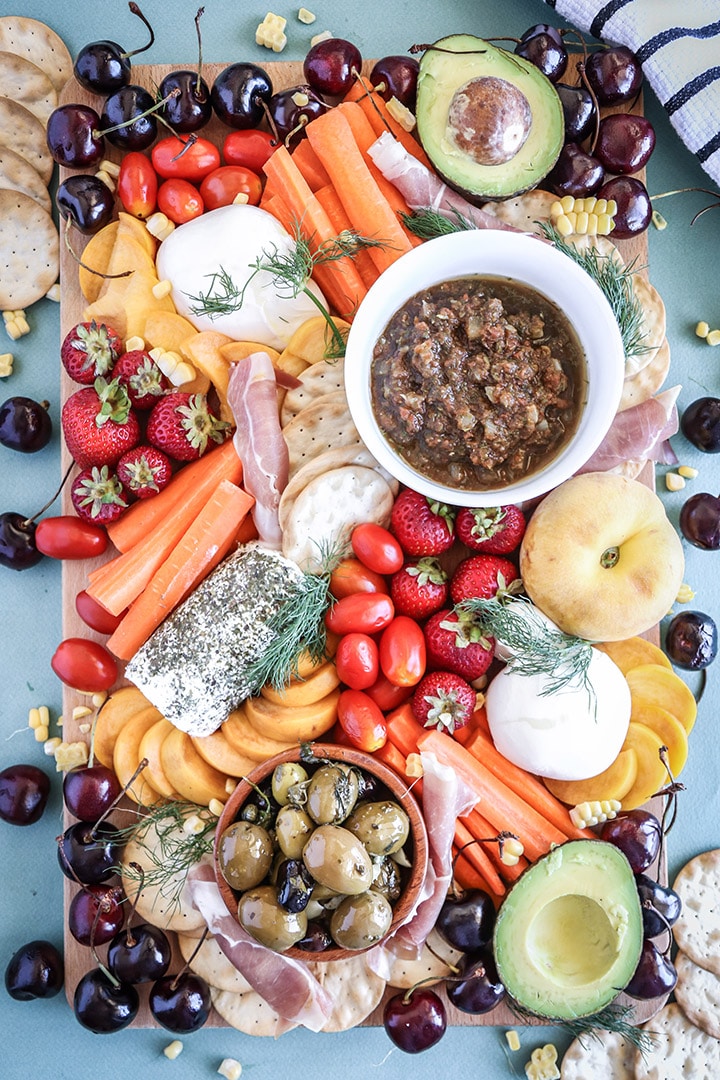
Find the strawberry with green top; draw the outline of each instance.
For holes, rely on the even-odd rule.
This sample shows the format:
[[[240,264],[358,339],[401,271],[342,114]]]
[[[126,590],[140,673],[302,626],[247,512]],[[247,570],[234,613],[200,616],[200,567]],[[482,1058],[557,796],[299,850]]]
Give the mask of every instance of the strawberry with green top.
[[[126,389],[134,407],[141,410],[151,409],[159,399],[173,390],[171,384],[147,351],[138,349],[123,353],[116,362],[113,374]]]
[[[85,387],[72,394],[66,401],[62,409],[61,420],[63,432],[68,451],[81,469],[115,465],[124,452],[137,445],[140,439],[140,425],[127,393],[117,380],[109,382],[99,377],[91,387]]]
[[[77,323],[66,335],[61,346],[61,361],[71,379],[79,383],[90,386],[95,382],[96,378],[109,375],[123,350],[123,345],[120,336],[112,327],[102,323],[98,324],[94,321]]]
[[[407,562],[400,570],[394,573],[390,580],[390,591],[396,614],[406,615],[418,620],[423,620],[446,606],[449,594],[448,576],[436,558],[426,557]]]
[[[410,489],[405,489],[396,497],[391,514],[391,529],[406,554],[412,556],[437,556],[448,550],[454,542],[454,512],[447,506],[430,499]]]
[[[430,617],[424,627],[428,669],[450,671],[463,677],[470,683],[485,675],[491,664],[494,656],[494,639],[486,634],[478,621],[468,612],[443,609]]]
[[[74,479],[71,486],[71,501],[78,516],[82,519],[97,525],[105,525],[118,519],[128,506],[128,498],[122,483],[117,475],[106,464],[99,468],[95,466],[81,471]]]
[[[524,535],[526,524],[526,519],[521,509],[515,505],[481,508],[461,508],[458,512],[456,520],[456,535],[461,542],[473,550],[487,554],[505,555],[516,551]]]
[[[117,474],[124,486],[138,499],[149,498],[159,493],[169,482],[172,476],[172,465],[167,455],[155,447],[148,445],[140,445],[129,451],[120,458],[117,464]]]
[[[500,556],[478,554],[467,558],[458,565],[452,576],[450,583],[450,593],[453,603],[457,605],[464,601],[477,598],[490,599],[496,596],[515,595],[522,589],[522,583],[517,568],[510,559]]]
[[[415,689],[412,700],[412,710],[417,720],[426,728],[434,727],[451,735],[458,729],[467,726],[476,708],[477,694],[471,685],[460,675],[446,671],[435,671],[425,676]]]
[[[217,418],[210,408],[206,395],[178,391],[169,394],[159,400],[150,412],[146,433],[148,441],[176,461],[190,461],[199,458],[208,448],[211,443],[223,443],[231,425]]]

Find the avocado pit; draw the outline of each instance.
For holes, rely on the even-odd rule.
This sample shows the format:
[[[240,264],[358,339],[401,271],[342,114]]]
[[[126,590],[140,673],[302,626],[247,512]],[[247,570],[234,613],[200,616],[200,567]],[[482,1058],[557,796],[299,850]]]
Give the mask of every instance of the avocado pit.
[[[447,132],[449,139],[458,150],[481,165],[502,165],[512,160],[527,140],[532,123],[532,110],[525,94],[507,80],[492,76],[473,78],[455,90],[448,113]]]

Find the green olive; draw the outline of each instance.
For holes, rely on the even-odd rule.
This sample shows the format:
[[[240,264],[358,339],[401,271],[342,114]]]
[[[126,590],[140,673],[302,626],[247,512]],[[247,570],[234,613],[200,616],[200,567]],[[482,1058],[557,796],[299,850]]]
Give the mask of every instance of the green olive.
[[[382,894],[390,903],[394,903],[400,896],[403,883],[399,868],[396,862],[390,857],[374,858],[374,873],[372,889]]]
[[[331,915],[330,932],[333,939],[340,947],[352,950],[364,949],[375,944],[388,933],[392,920],[392,908],[384,896],[371,889],[358,896],[347,896]]]
[[[343,822],[351,812],[358,798],[359,784],[356,772],[339,764],[329,764],[321,766],[314,774],[307,785],[306,810],[318,825],[332,824],[337,825]]]
[[[278,952],[284,952],[302,938],[307,933],[307,916],[305,912],[289,912],[278,903],[276,888],[267,885],[257,887],[245,892],[241,897],[238,904],[238,919],[245,930],[260,943]]]
[[[339,826],[327,824],[317,827],[304,847],[303,858],[306,867],[316,881],[339,893],[347,895],[355,895],[363,892],[369,888],[372,882],[373,867],[370,857],[360,841],[347,830]]]
[[[293,762],[286,762],[276,766],[273,772],[271,782],[272,796],[280,806],[286,806],[291,800],[292,789],[308,780],[307,770],[299,763]]]
[[[379,802],[362,803],[353,810],[345,825],[363,844],[371,855],[390,855],[400,850],[408,838],[410,825],[408,816],[397,803],[387,800]]]
[[[278,846],[287,858],[300,858],[304,847],[316,825],[304,809],[293,805],[282,806],[278,813],[275,824],[275,835]]]
[[[260,883],[266,876],[272,864],[274,849],[272,840],[268,832],[260,826],[246,821],[236,821],[223,832],[218,845],[218,862],[222,875],[233,889],[240,891],[250,888]]]

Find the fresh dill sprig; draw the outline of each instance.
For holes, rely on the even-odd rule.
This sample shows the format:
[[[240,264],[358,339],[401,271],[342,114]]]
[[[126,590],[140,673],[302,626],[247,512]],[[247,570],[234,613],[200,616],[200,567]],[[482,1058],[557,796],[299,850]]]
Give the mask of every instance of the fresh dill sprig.
[[[272,639],[259,658],[250,665],[247,672],[247,679],[250,685],[259,688],[267,684],[279,691],[286,688],[291,678],[299,676],[299,659],[305,652],[318,664],[326,657],[326,632],[324,617],[329,601],[329,575],[317,575],[308,573],[291,596],[281,606],[268,622],[269,628],[272,632]]]
[[[400,216],[403,223],[407,229],[422,240],[427,240],[457,232],[473,230],[478,226],[469,218],[456,209],[451,210],[452,218],[430,208],[414,210],[409,213],[401,212]]]
[[[646,333],[643,326],[644,320],[642,305],[635,294],[632,283],[632,275],[638,270],[636,258],[625,266],[611,255],[601,254],[597,248],[591,246],[585,250],[581,250],[562,236],[550,222],[539,222],[543,236],[564,254],[585,270],[600,288],[608,301],[618,324],[626,357],[638,356],[647,352],[650,347],[644,343]]]
[[[524,596],[503,598],[469,598],[458,605],[459,609],[468,611],[479,619],[484,632],[498,640],[508,650],[507,668],[525,676],[542,675],[547,677],[540,695],[545,696],[557,693],[576,683],[584,686],[592,699],[595,693],[587,675],[593,654],[591,644],[586,640],[566,633],[549,625],[542,617],[535,606]]]
[[[207,292],[187,296],[194,315],[206,315],[212,319],[237,311],[243,306],[247,289],[254,278],[261,273],[268,274],[278,297],[293,300],[301,293],[307,296],[326,320],[332,336],[330,355],[334,359],[345,354],[346,335],[337,327],[328,310],[309,285],[315,267],[355,255],[363,249],[387,246],[384,241],[364,237],[353,230],[344,230],[338,236],[322,242],[312,251],[310,243],[301,233],[296,223],[292,248],[288,251],[281,251],[276,244],[262,250],[254,262],[249,264],[250,275],[242,286],[238,286],[224,267],[209,275],[210,283]]]
[[[645,1056],[653,1047],[653,1034],[636,1026],[632,1022],[632,1006],[616,1003],[612,1003],[596,1013],[588,1016],[548,1021],[562,1028],[575,1039],[593,1038],[599,1039],[601,1031],[608,1031],[619,1035],[638,1050]],[[519,1020],[527,1022],[537,1019],[537,1015],[510,998],[507,1003]]]
[[[150,807],[136,822],[119,830],[120,839],[126,842],[133,840],[141,847],[146,855],[149,867],[135,870],[130,862],[124,865],[124,872],[129,878],[137,879],[141,886],[155,885],[172,910],[177,907],[189,870],[206,855],[212,853],[217,817],[209,814],[206,807],[186,801],[174,800]],[[198,831],[185,831],[184,824],[191,815],[196,815],[202,824]]]

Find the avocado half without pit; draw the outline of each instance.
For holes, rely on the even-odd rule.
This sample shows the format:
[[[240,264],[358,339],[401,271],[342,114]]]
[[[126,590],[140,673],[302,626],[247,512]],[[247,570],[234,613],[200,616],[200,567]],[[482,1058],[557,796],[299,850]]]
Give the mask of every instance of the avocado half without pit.
[[[472,35],[451,35],[426,48],[419,66],[416,113],[419,139],[435,169],[447,184],[474,202],[508,198],[536,186],[553,167],[562,149],[564,137],[564,115],[559,95],[547,77],[530,62]]]
[[[579,840],[563,843],[530,866],[519,879],[501,905],[494,930],[494,953],[499,976],[509,995],[525,1010],[544,1018],[563,1020],[592,1015],[607,1006],[629,982],[639,962],[644,936],[642,913],[635,877],[626,856],[615,846],[604,841]]]

